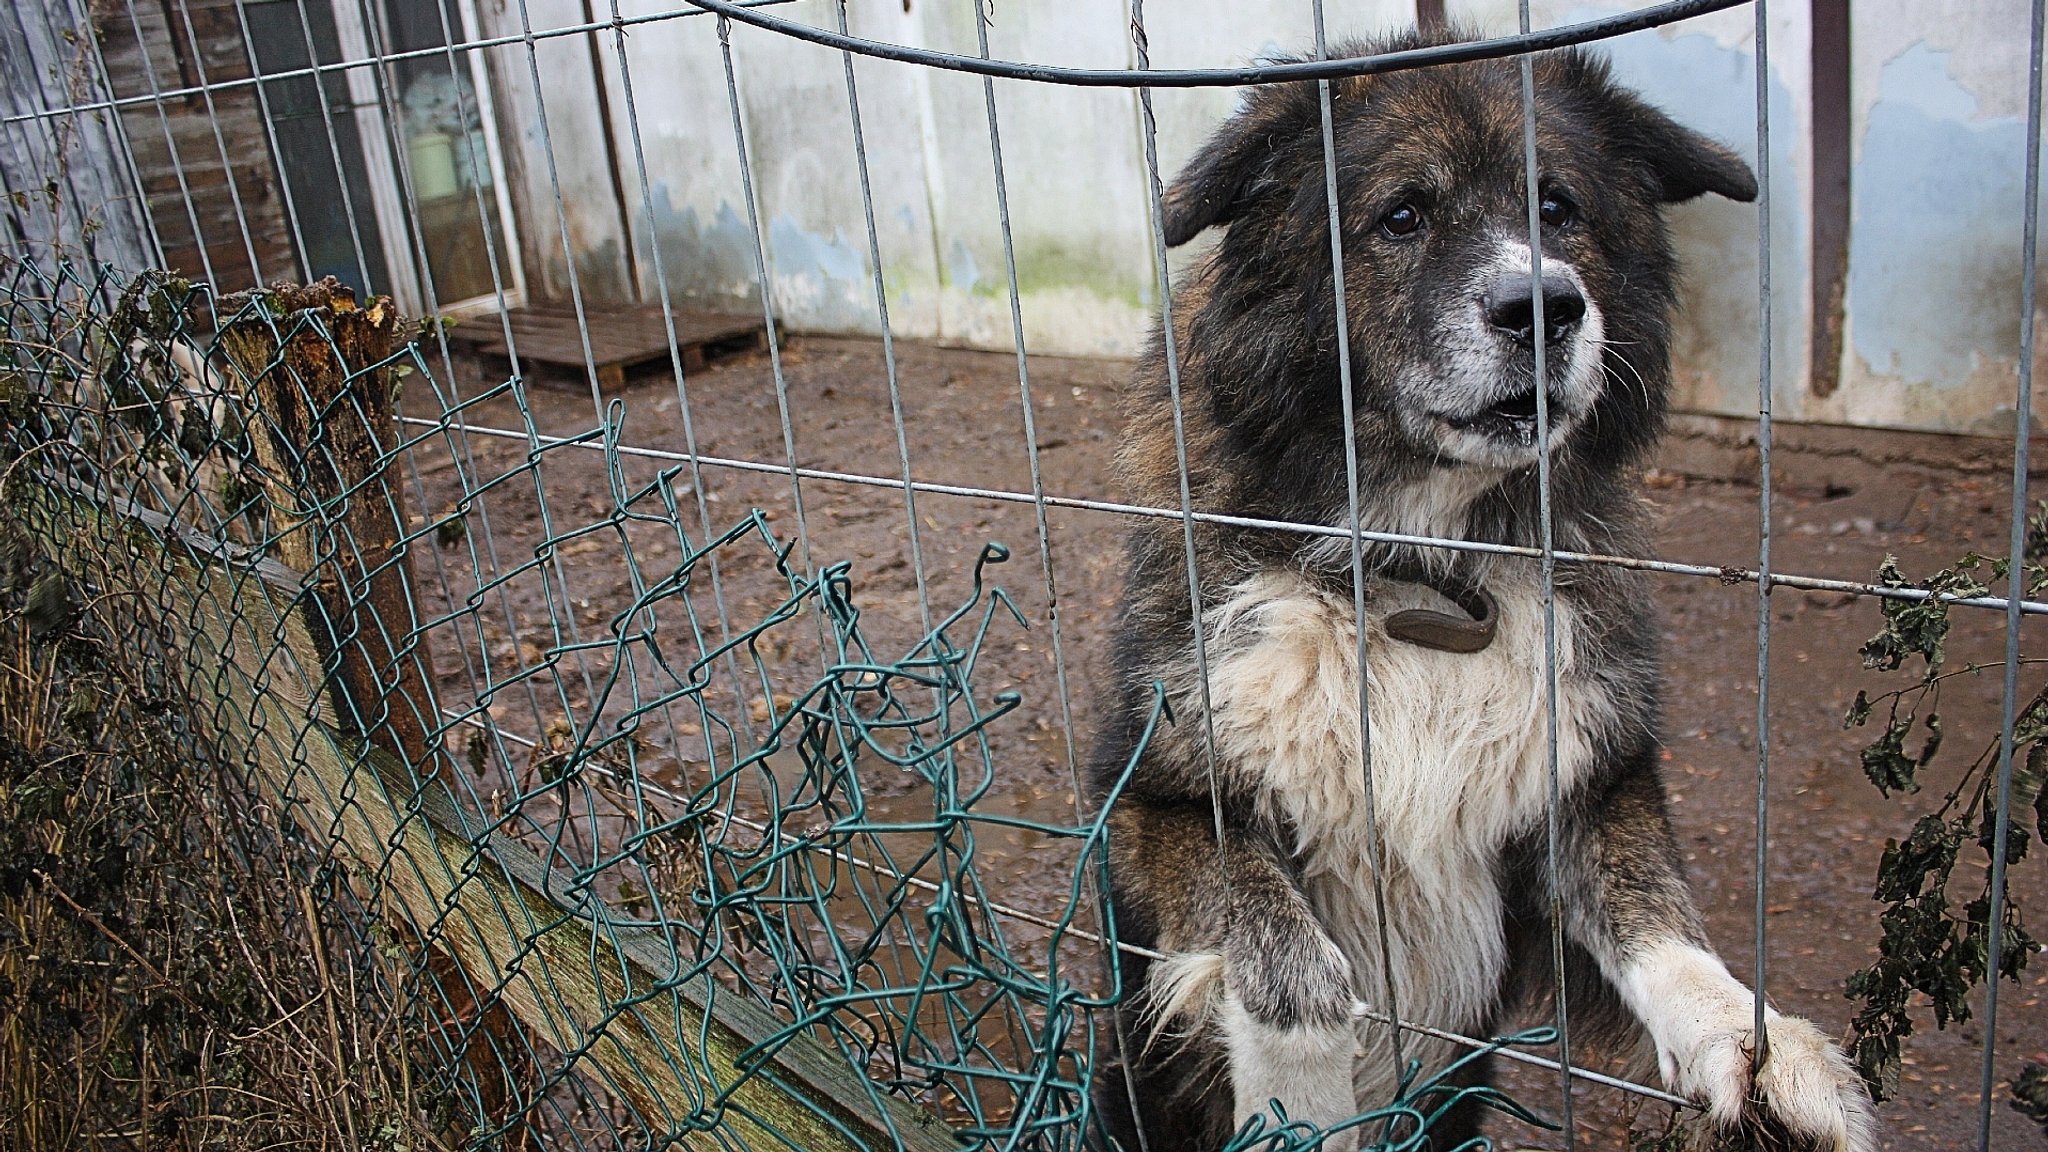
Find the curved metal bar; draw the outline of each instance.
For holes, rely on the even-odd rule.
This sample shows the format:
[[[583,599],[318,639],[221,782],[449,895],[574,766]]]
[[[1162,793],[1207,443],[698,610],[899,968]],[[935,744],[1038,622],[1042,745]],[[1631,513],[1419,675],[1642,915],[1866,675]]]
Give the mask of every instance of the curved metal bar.
[[[1093,87],[1226,87],[1292,81],[1325,80],[1402,71],[1427,66],[1487,60],[1577,45],[1653,28],[1746,4],[1753,0],[1672,0],[1629,12],[1523,34],[1357,57],[1294,61],[1233,68],[1147,70],[1143,69],[1089,69],[979,58],[868,40],[767,14],[731,0],[683,0],[694,7],[725,16],[730,20],[823,46],[877,58],[1015,80]]]

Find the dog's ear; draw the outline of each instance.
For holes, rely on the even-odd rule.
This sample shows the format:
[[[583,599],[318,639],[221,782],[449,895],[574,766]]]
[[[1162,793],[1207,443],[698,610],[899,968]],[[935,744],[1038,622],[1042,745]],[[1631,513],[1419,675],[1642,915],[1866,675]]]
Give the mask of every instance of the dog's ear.
[[[1739,202],[1752,202],[1758,194],[1757,181],[1749,165],[1726,146],[1679,124],[1661,112],[1633,100],[1636,106],[1632,111],[1631,142],[1657,181],[1660,198],[1665,202],[1680,202],[1711,192]]]
[[[1270,174],[1285,137],[1285,94],[1270,90],[1253,95],[1252,103],[1217,130],[1166,191],[1161,205],[1164,240],[1170,248],[1184,244],[1211,226],[1230,222],[1264,178]]]

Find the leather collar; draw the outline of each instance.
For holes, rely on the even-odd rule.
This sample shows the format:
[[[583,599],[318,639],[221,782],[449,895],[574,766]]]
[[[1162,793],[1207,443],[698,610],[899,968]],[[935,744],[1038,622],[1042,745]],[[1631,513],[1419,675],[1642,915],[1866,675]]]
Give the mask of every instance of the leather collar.
[[[1496,601],[1484,588],[1476,585],[1447,589],[1429,585],[1462,609],[1465,615],[1420,608],[1399,611],[1386,618],[1385,631],[1393,638],[1434,650],[1458,653],[1478,652],[1490,646],[1496,637],[1499,624],[1499,610]]]

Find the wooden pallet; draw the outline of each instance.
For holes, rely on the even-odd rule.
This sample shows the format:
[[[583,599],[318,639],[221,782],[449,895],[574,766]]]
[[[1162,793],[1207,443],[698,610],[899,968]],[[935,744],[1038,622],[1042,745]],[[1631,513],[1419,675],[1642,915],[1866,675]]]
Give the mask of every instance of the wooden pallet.
[[[509,360],[513,348],[521,362],[579,371],[587,366],[581,331],[588,330],[590,359],[594,361],[601,389],[616,390],[623,387],[626,371],[644,364],[671,359],[668,330],[659,307],[622,307],[587,304],[581,325],[571,305],[553,303],[516,308],[508,312],[512,341],[507,347],[504,325],[492,314],[467,320],[450,331],[450,339],[470,346],[479,355]],[[767,327],[760,316],[675,308],[674,329],[684,371],[696,371],[717,357],[767,348]]]

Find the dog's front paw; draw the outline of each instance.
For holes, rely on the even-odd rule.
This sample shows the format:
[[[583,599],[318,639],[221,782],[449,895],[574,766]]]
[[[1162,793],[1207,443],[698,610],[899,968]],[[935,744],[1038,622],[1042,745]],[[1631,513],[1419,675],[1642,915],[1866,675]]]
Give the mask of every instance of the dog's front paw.
[[[1810,1022],[1765,1009],[1767,1041],[1761,1066],[1755,1069],[1754,996],[1711,952],[1690,944],[1671,942],[1642,952],[1623,978],[1623,993],[1648,1029],[1656,1045],[1661,1073],[1669,1089],[1701,1103],[1714,1123],[1725,1129],[1745,1129],[1765,1139],[1763,1145],[1817,1152],[1874,1152],[1877,1147],[1875,1113],[1861,1080],[1844,1053]]]
[[[1725,1005],[1716,1024],[1702,1030],[1688,1052],[1659,1053],[1670,1088],[1701,1103],[1715,1123],[1727,1130],[1742,1129],[1767,1138],[1762,1145],[1829,1152],[1875,1152],[1875,1116],[1861,1080],[1840,1048],[1809,1021],[1766,1010],[1768,1042],[1763,1066],[1753,1074],[1753,1011],[1749,1003]]]

